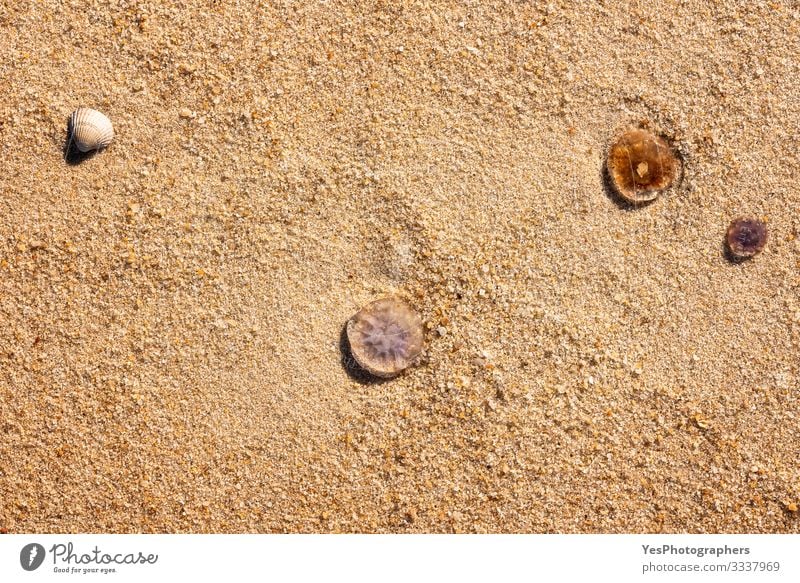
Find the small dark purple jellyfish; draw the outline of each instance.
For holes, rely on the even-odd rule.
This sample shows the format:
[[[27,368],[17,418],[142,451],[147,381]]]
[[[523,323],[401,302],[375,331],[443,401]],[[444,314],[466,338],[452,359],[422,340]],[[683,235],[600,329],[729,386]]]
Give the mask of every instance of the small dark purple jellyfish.
[[[744,217],[741,217],[734,220],[727,229],[726,238],[727,247],[732,257],[736,259],[744,259],[749,258],[761,252],[764,248],[767,242],[768,235],[765,223],[757,219]]]
[[[346,330],[352,356],[363,369],[377,377],[388,378],[398,375],[412,364],[422,351],[423,341],[422,317],[407,303],[398,297],[386,297],[366,305],[348,321]]]

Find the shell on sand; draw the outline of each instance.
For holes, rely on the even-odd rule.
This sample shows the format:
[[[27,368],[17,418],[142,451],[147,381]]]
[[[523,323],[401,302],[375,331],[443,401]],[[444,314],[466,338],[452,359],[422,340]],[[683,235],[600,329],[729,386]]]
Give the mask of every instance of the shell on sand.
[[[100,112],[89,108],[77,108],[70,117],[70,138],[80,152],[86,152],[107,147],[114,138],[114,132],[112,124],[109,118]]]
[[[423,330],[421,317],[408,303],[397,297],[391,296],[368,303],[347,322],[347,335],[352,355],[356,361],[364,370],[377,377],[388,378],[398,375],[412,364],[423,350]]]
[[[664,139],[645,130],[636,129],[625,132],[610,148],[606,163],[609,178],[616,192],[625,200],[635,204],[650,201],[656,198],[660,192],[670,187],[678,175],[680,168],[680,163],[672,148]]]

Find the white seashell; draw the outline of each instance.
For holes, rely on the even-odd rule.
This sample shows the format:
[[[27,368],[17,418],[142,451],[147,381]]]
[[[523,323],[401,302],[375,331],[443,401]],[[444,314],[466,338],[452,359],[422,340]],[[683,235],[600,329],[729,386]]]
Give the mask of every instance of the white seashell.
[[[100,112],[89,108],[79,108],[72,113],[70,120],[70,137],[80,152],[86,152],[107,147],[114,138],[113,126],[109,118]]]

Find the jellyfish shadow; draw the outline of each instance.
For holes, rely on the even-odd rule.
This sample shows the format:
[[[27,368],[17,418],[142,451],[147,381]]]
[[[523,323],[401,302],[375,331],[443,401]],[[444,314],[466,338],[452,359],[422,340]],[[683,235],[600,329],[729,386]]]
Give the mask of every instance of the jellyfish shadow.
[[[622,210],[631,211],[645,207],[653,203],[657,197],[650,200],[634,203],[622,197],[614,186],[606,163],[603,163],[601,173],[601,179],[604,191],[607,197],[613,202]]]
[[[353,356],[349,340],[347,336],[347,324],[345,323],[341,330],[339,343],[339,347],[341,356],[341,365],[350,378],[364,385],[378,385],[387,382],[389,379],[380,378],[368,372],[359,365]]]
[[[742,264],[747,262],[752,259],[752,256],[738,256],[733,253],[728,245],[726,241],[723,240],[722,245],[722,253],[725,259],[730,263],[736,265]]]

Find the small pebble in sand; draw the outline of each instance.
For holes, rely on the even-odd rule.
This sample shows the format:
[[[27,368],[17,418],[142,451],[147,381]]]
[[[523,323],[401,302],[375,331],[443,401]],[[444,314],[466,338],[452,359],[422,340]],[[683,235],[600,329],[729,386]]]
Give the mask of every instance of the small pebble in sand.
[[[374,376],[385,378],[396,376],[411,365],[421,352],[423,343],[422,319],[410,305],[398,297],[387,297],[373,302],[365,306],[347,322],[347,335],[353,357],[362,368]]]
[[[70,141],[75,144],[78,150],[83,153],[104,148],[110,144],[114,137],[114,131],[110,119],[101,112],[88,108],[79,108],[70,115],[69,128]]]
[[[753,256],[761,252],[764,248],[768,239],[766,225],[762,221],[752,218],[741,217],[734,220],[729,226],[726,235],[726,243],[731,255],[736,259],[745,259]]]
[[[664,139],[645,130],[636,129],[625,132],[610,148],[606,163],[606,167],[611,184],[618,195],[627,201],[636,204],[654,200],[660,192],[670,187],[678,174],[680,164],[673,150]]]

